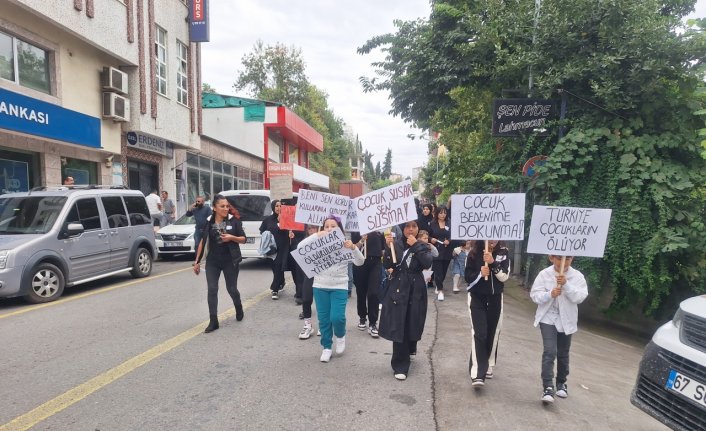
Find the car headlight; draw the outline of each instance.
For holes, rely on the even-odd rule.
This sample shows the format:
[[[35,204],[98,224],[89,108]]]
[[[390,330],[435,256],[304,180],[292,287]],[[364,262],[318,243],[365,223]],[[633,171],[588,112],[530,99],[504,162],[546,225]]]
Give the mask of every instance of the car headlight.
[[[193,233],[191,234],[184,239],[193,240],[194,235]]]
[[[162,234],[156,233],[155,235],[155,239],[158,240],[163,240],[163,239],[161,235]]]
[[[5,269],[6,267],[8,256],[10,250],[0,250],[0,269]]]
[[[680,307],[676,312],[672,320],[672,322],[676,328],[680,328],[681,325],[684,317],[684,313]]]

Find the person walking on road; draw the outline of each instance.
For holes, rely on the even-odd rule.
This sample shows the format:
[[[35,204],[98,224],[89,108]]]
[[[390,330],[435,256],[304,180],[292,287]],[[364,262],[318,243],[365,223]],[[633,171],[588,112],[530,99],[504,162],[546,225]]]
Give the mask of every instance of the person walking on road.
[[[378,328],[377,328],[379,309],[379,293],[381,281],[382,257],[385,244],[384,236],[379,232],[371,232],[363,236],[356,232],[351,232],[351,240],[360,248],[365,247],[366,251],[364,265],[353,268],[353,277],[357,298],[357,310],[359,318],[359,322],[357,328],[362,331],[367,329],[369,334],[374,338],[378,338]]]
[[[304,325],[299,334],[299,339],[305,340],[310,338],[313,330],[311,319],[312,317],[313,289],[313,278],[308,278],[303,270],[302,270],[297,263],[296,270],[301,281],[301,290],[300,295],[302,303],[302,311],[300,316],[304,321]],[[316,234],[319,230],[317,225],[307,225],[306,230],[307,237]]]
[[[496,363],[498,342],[502,324],[504,282],[509,278],[510,265],[508,249],[497,241],[488,241],[488,251],[485,251],[485,241],[478,241],[469,253],[465,269],[465,280],[468,284],[468,304],[471,323],[472,342],[469,363],[469,371],[473,386],[477,388],[484,386],[485,380],[493,378],[493,369]]]
[[[348,297],[347,293],[348,285],[348,261],[343,261],[335,264],[316,275],[313,280],[313,290],[321,336],[321,343],[323,350],[320,358],[320,362],[329,362],[332,354],[333,335],[336,334],[336,354],[342,354],[345,350],[346,320],[345,313]],[[343,227],[339,218],[330,214],[324,221],[323,230],[301,241],[299,248],[305,247],[314,242],[319,238],[338,228],[343,232]],[[365,259],[360,251],[350,240],[346,240],[342,245],[347,248],[353,250],[354,265],[359,266],[363,264]]]
[[[550,255],[549,260],[553,264],[540,272],[533,283],[530,295],[531,299],[538,305],[534,322],[535,327],[539,326],[543,342],[541,374],[543,390],[542,399],[543,403],[552,403],[555,395],[561,398],[568,398],[567,378],[569,371],[569,354],[572,334],[577,331],[578,305],[588,296],[587,283],[582,273],[571,267],[573,257],[567,256],[563,265],[561,256]],[[554,366],[557,361],[556,388],[554,384]]]
[[[452,267],[453,281],[453,292],[456,293],[460,292],[459,284],[461,277],[464,277],[465,266],[468,254],[473,246],[474,242],[473,240],[466,240],[464,244],[453,249],[453,263]]]
[[[389,286],[382,305],[379,330],[380,336],[392,342],[393,346],[391,365],[395,378],[399,380],[406,380],[409,373],[410,363],[410,355],[416,354],[416,346],[422,335],[424,329],[427,311],[427,294],[426,285],[422,271],[431,266],[433,258],[428,244],[417,240],[418,226],[416,221],[411,221],[404,224],[403,236],[393,239],[391,235],[385,235],[386,245],[383,261],[384,267],[392,270]],[[392,246],[395,251],[395,259],[392,254]]]
[[[276,255],[271,263],[271,267],[273,274],[273,279],[270,288],[272,292],[271,296],[273,300],[279,300],[279,291],[284,288],[285,281],[285,277],[284,273],[287,269],[287,265],[290,251],[289,246],[290,240],[289,231],[285,229],[280,229],[279,222],[279,217],[281,210],[281,202],[274,199],[271,203],[272,214],[264,219],[261,224],[259,230],[261,234],[265,231],[271,232],[274,238],[277,249]]]
[[[194,242],[194,249],[197,250],[202,239],[201,234],[207,222],[208,217],[212,214],[211,206],[206,205],[203,196],[197,196],[195,202],[185,214],[190,217],[194,217],[195,221]]]
[[[206,262],[206,274],[208,290],[207,295],[210,321],[204,332],[209,333],[219,328],[219,323],[217,315],[218,295],[218,285],[221,272],[224,276],[227,290],[233,301],[236,312],[236,320],[241,321],[244,316],[244,312],[239,291],[237,287],[237,282],[239,271],[239,264],[242,260],[239,244],[246,243],[246,236],[241,221],[229,214],[229,205],[227,199],[221,195],[215,195],[213,199],[214,210],[202,232],[203,239],[199,245],[196,255],[196,260],[192,269],[197,276],[200,272],[201,266],[200,262],[208,245],[208,254]]]
[[[175,219],[176,211],[176,207],[172,199],[169,198],[167,191],[162,191],[161,195],[163,208],[163,225],[173,224]]]
[[[452,246],[450,226],[448,222],[448,212],[445,206],[439,206],[434,214],[434,218],[430,224],[430,235],[432,245],[436,246],[439,253],[438,257],[434,258],[432,266],[434,283],[436,287],[437,301],[444,301],[443,285],[452,257]]]

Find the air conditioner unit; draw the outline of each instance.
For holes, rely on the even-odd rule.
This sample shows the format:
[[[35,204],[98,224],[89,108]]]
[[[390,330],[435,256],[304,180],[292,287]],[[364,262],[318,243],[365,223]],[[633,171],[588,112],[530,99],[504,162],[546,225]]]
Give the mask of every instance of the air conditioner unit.
[[[114,91],[123,94],[128,94],[128,74],[112,67],[104,67],[101,75],[102,89],[109,91]]]
[[[116,121],[129,121],[130,115],[130,103],[129,99],[112,92],[103,92],[102,115],[105,118],[110,118]]]

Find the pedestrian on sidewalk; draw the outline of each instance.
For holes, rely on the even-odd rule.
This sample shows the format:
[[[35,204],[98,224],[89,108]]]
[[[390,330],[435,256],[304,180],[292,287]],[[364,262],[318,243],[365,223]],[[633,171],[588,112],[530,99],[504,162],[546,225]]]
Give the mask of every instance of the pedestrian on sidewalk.
[[[289,247],[289,231],[285,229],[280,229],[279,222],[279,215],[281,211],[281,202],[274,199],[271,203],[272,214],[263,220],[259,229],[261,234],[266,230],[272,233],[277,247],[276,257],[271,262],[271,269],[273,273],[273,279],[270,287],[272,300],[279,300],[279,291],[284,287],[285,281],[285,273],[290,252]]]
[[[301,304],[302,308],[301,317],[304,321],[304,325],[298,336],[302,340],[310,338],[313,330],[311,319],[312,315],[313,291],[314,278],[308,278],[303,270],[302,270],[297,263],[296,270],[298,274],[298,279],[302,280],[301,287]],[[306,225],[306,236],[316,235],[319,229],[317,225]]]
[[[176,214],[176,207],[172,199],[168,195],[168,191],[162,191],[161,196],[163,207],[163,226],[169,225],[174,223]]]
[[[566,256],[562,270],[562,256],[549,255],[549,260],[553,264],[540,272],[535,279],[530,294],[532,300],[538,305],[533,326],[540,328],[543,344],[541,375],[543,389],[542,402],[549,403],[554,402],[554,395],[563,398],[568,397],[567,378],[569,371],[569,353],[572,334],[577,331],[578,305],[588,296],[587,283],[582,273],[571,266],[574,257]],[[555,360],[557,364],[556,383],[556,393],[554,385],[554,368]]]
[[[379,297],[381,280],[382,258],[385,242],[383,234],[379,232],[371,232],[366,235],[362,236],[357,232],[351,232],[351,240],[362,250],[365,246],[365,261],[363,265],[353,268],[353,276],[357,298],[357,310],[359,318],[358,329],[362,331],[368,330],[371,337],[378,338],[378,333]]]
[[[348,261],[337,263],[314,276],[313,285],[314,300],[316,304],[319,327],[321,334],[321,343],[323,350],[320,358],[320,362],[329,362],[332,354],[333,335],[336,334],[336,354],[342,354],[345,350],[346,321],[345,313],[348,297]],[[305,239],[300,243],[299,248],[304,247],[337,228],[344,232],[340,219],[336,216],[330,215],[324,220],[323,230]],[[354,251],[354,265],[359,266],[364,263],[364,257],[358,248],[349,240],[345,240],[343,246]]]
[[[386,235],[386,248],[384,253],[383,262],[384,267],[392,270],[388,291],[383,301],[380,318],[379,335],[393,343],[393,348],[391,364],[395,378],[399,380],[406,380],[409,372],[411,355],[416,355],[417,342],[421,339],[425,324],[427,309],[427,294],[426,285],[422,271],[430,266],[433,260],[428,244],[417,240],[418,226],[416,220],[405,223],[403,231],[403,237],[394,238],[390,235]],[[394,247],[396,260],[393,262],[392,247]]]
[[[185,215],[189,217],[193,217],[195,222],[194,239],[194,250],[198,250],[200,244],[202,239],[201,234],[205,227],[208,219],[213,212],[210,206],[205,205],[204,196],[197,196],[195,201]]]
[[[446,207],[442,205],[437,208],[434,214],[434,218],[430,224],[430,235],[432,245],[436,246],[439,253],[438,257],[434,258],[432,267],[434,283],[436,288],[435,292],[438,301],[444,301],[443,285],[452,257],[452,251],[453,247],[451,239],[450,225],[448,221],[448,212]]]
[[[453,262],[452,266],[453,282],[453,292],[456,293],[460,292],[459,281],[464,274],[467,257],[474,243],[474,240],[466,240],[464,244],[453,249]]]
[[[469,253],[465,269],[465,280],[468,284],[468,304],[471,323],[472,342],[469,363],[469,373],[474,387],[479,388],[485,385],[485,379],[492,379],[497,357],[497,347],[502,324],[504,282],[509,278],[510,269],[509,250],[500,242],[490,240],[488,244],[488,251],[485,251],[485,241],[477,241]]]
[[[218,194],[213,197],[213,214],[209,217],[202,233],[203,240],[199,243],[196,255],[196,260],[192,269],[197,276],[200,272],[201,267],[200,263],[208,247],[206,266],[206,274],[208,290],[207,295],[210,321],[204,332],[209,333],[219,328],[219,323],[217,315],[218,306],[218,285],[221,271],[225,279],[227,290],[232,299],[236,312],[236,320],[241,321],[245,315],[237,285],[239,267],[242,257],[239,245],[246,242],[246,235],[243,229],[241,221],[229,214],[229,203],[224,196]]]

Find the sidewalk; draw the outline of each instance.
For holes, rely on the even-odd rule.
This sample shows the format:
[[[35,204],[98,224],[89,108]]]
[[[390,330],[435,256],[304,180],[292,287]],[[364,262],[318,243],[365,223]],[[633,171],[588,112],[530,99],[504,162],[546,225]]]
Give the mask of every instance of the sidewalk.
[[[472,429],[495,430],[667,430],[662,425],[630,404],[629,397],[634,384],[644,345],[637,342],[631,345],[590,332],[582,327],[579,314],[579,330],[572,339],[571,356],[571,373],[568,380],[569,398],[556,400],[554,404],[546,407],[542,405],[540,372],[542,348],[540,331],[532,326],[535,308],[526,291],[511,280],[506,285],[504,304],[504,320],[498,352],[498,360],[493,380],[487,380],[484,388],[476,390],[471,387],[468,371],[468,360],[470,353],[470,325],[465,292],[452,294],[450,285],[445,288],[446,300],[442,302],[431,301],[424,339],[433,338],[431,359],[433,368],[435,416],[438,430],[465,430]]]

